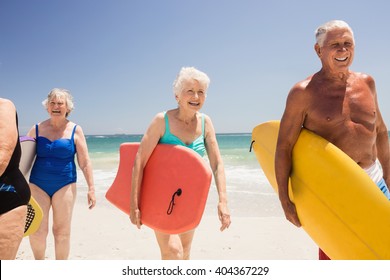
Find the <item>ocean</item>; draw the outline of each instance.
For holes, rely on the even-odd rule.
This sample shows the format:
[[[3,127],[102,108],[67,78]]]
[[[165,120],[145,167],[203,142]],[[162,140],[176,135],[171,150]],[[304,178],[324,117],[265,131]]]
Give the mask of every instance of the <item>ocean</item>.
[[[242,133],[240,134],[217,134],[217,139],[224,164],[227,184],[228,205],[231,212],[232,216],[249,217],[260,217],[279,216],[283,215],[277,196],[266,178],[255,156],[254,152],[249,152],[251,137],[251,133]],[[139,142],[143,135],[106,135],[92,136],[90,135],[86,137],[90,157],[93,165],[95,185],[98,199],[105,199],[104,194],[111,185],[115,178],[119,162],[119,147],[121,143],[130,142]],[[205,215],[216,215],[216,211],[218,199],[214,179],[210,189],[207,205],[205,211]],[[84,177],[79,169],[78,174],[79,198],[81,193],[85,193],[87,188]],[[206,155],[204,160],[208,161]]]

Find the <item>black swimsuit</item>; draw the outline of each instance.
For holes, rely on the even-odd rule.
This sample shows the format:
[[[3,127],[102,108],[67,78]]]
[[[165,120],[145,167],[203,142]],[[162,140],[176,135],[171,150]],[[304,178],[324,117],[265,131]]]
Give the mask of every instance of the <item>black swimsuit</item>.
[[[0,215],[5,213],[13,209],[23,205],[27,205],[30,199],[31,194],[29,186],[26,180],[23,175],[19,169],[19,164],[21,156],[21,149],[20,142],[18,137],[17,143],[10,161],[5,171],[0,177]],[[16,115],[16,122],[18,127],[18,119]]]

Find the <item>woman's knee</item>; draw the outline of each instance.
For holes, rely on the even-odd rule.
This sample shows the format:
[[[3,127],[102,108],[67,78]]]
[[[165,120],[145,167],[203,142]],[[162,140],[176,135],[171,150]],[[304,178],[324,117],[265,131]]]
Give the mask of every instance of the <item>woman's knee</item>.
[[[180,238],[176,235],[171,235],[158,232],[155,232],[158,243],[160,248],[161,256],[162,259],[182,259],[183,257],[183,247]]]
[[[66,240],[70,239],[70,228],[66,227],[57,226],[53,226],[53,233],[54,237],[57,241]]]
[[[181,244],[173,243],[175,244],[167,244],[169,245],[164,248],[161,248],[161,251],[162,259],[179,259],[177,260],[183,259],[184,253],[183,246],[182,248]]]

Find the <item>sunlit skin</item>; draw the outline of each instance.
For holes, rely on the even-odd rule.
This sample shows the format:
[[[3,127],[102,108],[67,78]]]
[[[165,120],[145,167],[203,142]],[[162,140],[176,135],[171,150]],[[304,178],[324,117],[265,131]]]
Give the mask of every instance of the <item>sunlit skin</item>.
[[[190,144],[202,134],[202,117],[199,111],[203,106],[206,99],[206,88],[196,80],[190,79],[183,82],[181,92],[175,96],[178,106],[178,108],[167,111],[171,133],[175,135],[185,143]],[[142,224],[142,214],[138,207],[139,196],[143,173],[143,170],[151,154],[165,131],[165,122],[164,113],[159,113],[153,120],[143,137],[135,160],[133,172],[130,217],[131,222],[140,228]],[[231,222],[229,210],[227,206],[226,187],[226,182],[224,168],[217,141],[214,128],[210,118],[205,115],[205,144],[212,171],[213,171],[219,198],[218,209],[218,214],[221,224],[220,230],[222,231],[228,228]],[[155,235],[160,248],[162,259],[190,259],[190,254],[191,246],[195,230],[180,234],[167,234],[155,231]]]
[[[294,85],[288,96],[285,110],[281,121],[277,147],[275,167],[279,191],[279,198],[287,219],[296,226],[301,226],[295,206],[289,198],[288,189],[288,180],[291,170],[291,152],[303,126],[333,143],[347,154],[363,168],[371,167],[378,158],[383,168],[385,181],[389,186],[390,180],[389,148],[387,128],[382,118],[378,105],[374,79],[366,74],[354,72],[349,69],[354,57],[354,41],[352,33],[346,28],[339,28],[328,32],[323,46],[315,45],[315,50],[322,64],[321,70],[308,78]]]
[[[30,243],[35,259],[45,259],[45,255],[47,243],[47,238],[49,230],[49,224],[50,210],[52,210],[52,215],[53,223],[52,228],[55,244],[55,258],[62,260],[68,258],[70,251],[70,239],[72,215],[77,193],[76,182],[60,188],[51,198],[42,188],[30,182],[30,187],[32,194],[43,210],[43,220],[37,232],[29,236]],[[66,118],[70,111],[68,108],[65,98],[57,98],[55,97],[47,101],[47,111],[50,118],[40,123],[39,124],[39,135],[53,141],[63,138],[70,139],[75,124]],[[88,153],[87,145],[82,128],[78,125],[75,132],[74,139],[77,153],[76,154],[77,163],[83,174],[87,182],[88,188],[87,199],[87,205],[91,210],[96,204],[96,200],[92,168],[91,162]],[[37,138],[35,124],[30,130],[28,136]]]
[[[0,260],[11,260],[16,258],[19,246],[22,241],[23,237],[27,211],[27,205],[22,205],[0,214]],[[16,109],[14,104],[10,100],[1,98],[0,99],[0,176],[6,176],[5,173],[11,161],[17,144],[18,132],[16,120]],[[10,197],[3,192],[1,193],[6,195],[1,197],[3,202]],[[1,186],[4,182],[2,179]],[[25,188],[28,188],[27,183]]]

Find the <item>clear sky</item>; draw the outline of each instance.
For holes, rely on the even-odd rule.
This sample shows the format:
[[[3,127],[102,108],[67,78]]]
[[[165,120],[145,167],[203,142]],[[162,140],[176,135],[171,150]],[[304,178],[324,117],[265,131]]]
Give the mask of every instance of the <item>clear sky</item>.
[[[355,59],[351,69],[370,74],[375,77],[381,112],[390,128],[390,34],[390,1],[328,0],[324,1],[260,0],[200,0],[196,1],[168,0],[0,0],[0,96],[14,101],[19,113],[21,135],[26,133],[30,126],[49,117],[41,102],[53,87],[69,88],[75,98],[75,109],[69,118],[82,126],[86,134],[143,133],[156,113],[176,107],[171,84],[182,66],[194,66],[208,74],[211,80],[206,103],[202,110],[211,117],[218,133],[233,132],[251,132],[254,126],[264,121],[281,118],[287,94],[292,85],[320,69],[320,63],[314,51],[314,31],[320,24],[333,19],[346,20],[354,30],[356,43]]]

